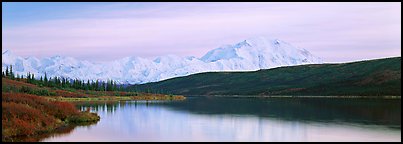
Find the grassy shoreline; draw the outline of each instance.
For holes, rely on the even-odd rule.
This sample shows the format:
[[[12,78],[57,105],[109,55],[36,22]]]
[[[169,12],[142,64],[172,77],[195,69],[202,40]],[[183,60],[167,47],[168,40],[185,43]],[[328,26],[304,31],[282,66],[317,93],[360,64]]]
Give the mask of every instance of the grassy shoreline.
[[[79,98],[61,97],[62,96],[57,97],[51,96],[47,96],[43,98],[45,98],[49,100],[56,101],[64,101],[68,102],[73,101],[113,101],[132,100],[183,100],[187,98],[184,96],[107,96],[97,97]]]

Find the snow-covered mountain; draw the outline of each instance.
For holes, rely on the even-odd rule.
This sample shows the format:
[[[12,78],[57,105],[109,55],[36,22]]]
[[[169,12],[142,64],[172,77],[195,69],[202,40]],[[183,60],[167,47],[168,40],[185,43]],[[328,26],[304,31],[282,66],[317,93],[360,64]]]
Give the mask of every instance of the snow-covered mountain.
[[[221,71],[253,71],[261,69],[266,69],[283,66],[288,66],[306,64],[313,64],[322,63],[321,58],[315,56],[305,49],[300,49],[286,42],[276,39],[270,39],[262,37],[248,39],[234,45],[227,45],[210,51],[201,58],[191,57],[181,57],[172,55],[162,56],[152,59],[147,59],[139,57],[128,57],[108,62],[98,63],[87,61],[81,61],[71,57],[57,56],[39,59],[34,57],[23,58],[15,55],[11,52],[7,50],[2,52],[2,71],[5,71],[6,66],[13,65],[13,72],[25,75],[29,72],[34,73],[36,77],[43,76],[45,72],[52,77],[56,76],[74,79],[88,80],[101,80],[105,81],[111,79],[123,83],[135,84],[159,81],[175,77],[188,75],[202,72]]]

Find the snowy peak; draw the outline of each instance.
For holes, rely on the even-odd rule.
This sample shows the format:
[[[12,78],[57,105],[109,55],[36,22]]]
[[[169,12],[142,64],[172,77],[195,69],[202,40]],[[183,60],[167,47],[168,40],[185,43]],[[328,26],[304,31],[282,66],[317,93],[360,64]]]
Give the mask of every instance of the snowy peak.
[[[83,61],[70,57],[60,56],[56,56],[39,59],[32,57],[22,58],[14,55],[8,50],[3,51],[2,56],[2,70],[4,71],[7,66],[12,65],[15,69],[15,73],[21,74],[25,74],[29,72],[33,73],[38,77],[43,76],[45,72],[52,77],[56,76],[74,79],[91,80],[100,80],[104,81],[112,79],[122,83],[137,84],[142,83],[153,82],[175,77],[184,76],[201,72],[224,71],[253,71],[261,69],[268,69],[283,66],[290,66],[294,65],[322,63],[321,59],[313,55],[308,51],[304,49],[300,49],[286,42],[279,39],[273,39],[265,37],[253,37],[255,38],[246,39],[232,45],[225,45],[207,52],[203,57],[197,58],[193,56],[181,57],[174,55],[159,56],[153,59],[149,59],[135,56],[131,56],[108,62],[104,62],[96,63],[87,61]]]
[[[247,39],[234,45],[229,45],[218,48],[210,51],[200,59],[205,62],[230,61],[235,61],[238,59],[242,60],[245,65],[256,65],[255,69],[266,69],[275,67],[280,66],[284,66],[301,64],[314,63],[322,63],[321,59],[310,54],[307,50],[303,49],[302,50],[290,44],[279,39],[271,39],[264,37],[256,37]]]
[[[226,60],[235,58],[239,58],[236,51],[234,47],[230,46],[225,46],[227,47],[223,47],[215,49],[210,51],[200,59],[204,61],[205,62],[214,62],[218,60]]]

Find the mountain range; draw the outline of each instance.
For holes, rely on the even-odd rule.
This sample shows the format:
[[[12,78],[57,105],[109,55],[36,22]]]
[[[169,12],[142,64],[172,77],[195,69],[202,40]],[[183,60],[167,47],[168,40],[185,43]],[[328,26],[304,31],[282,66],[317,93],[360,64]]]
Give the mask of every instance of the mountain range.
[[[279,39],[271,39],[264,37],[256,37],[247,39],[235,44],[222,46],[208,52],[199,59],[193,56],[183,57],[172,55],[160,56],[154,59],[150,59],[134,56],[127,57],[107,62],[93,62],[85,60],[79,60],[73,57],[59,56],[46,57],[40,59],[32,56],[23,58],[14,54],[9,50],[2,51],[2,71],[5,71],[6,67],[12,65],[15,73],[21,75],[25,75],[29,72],[35,74],[36,78],[45,74],[52,77],[63,77],[72,79],[91,80],[102,80],[100,81],[113,80],[123,84],[140,84],[159,81],[182,76],[205,72],[236,71],[254,71],[262,69],[267,69],[285,66],[289,66],[309,64],[318,64],[323,63],[322,59],[313,55],[307,50],[299,48]]]

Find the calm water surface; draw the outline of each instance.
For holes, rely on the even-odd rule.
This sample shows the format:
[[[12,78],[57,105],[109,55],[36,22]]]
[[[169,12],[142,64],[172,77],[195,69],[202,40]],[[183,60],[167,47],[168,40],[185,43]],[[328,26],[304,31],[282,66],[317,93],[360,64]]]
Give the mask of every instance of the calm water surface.
[[[230,98],[208,97],[190,97],[186,100],[166,102],[156,101],[131,101],[91,103],[87,102],[76,104],[82,109],[89,107],[100,115],[101,119],[97,124],[72,128],[66,132],[52,135],[40,141],[401,141],[401,100],[342,99],[305,98],[301,99],[281,98],[262,99],[258,98]]]

